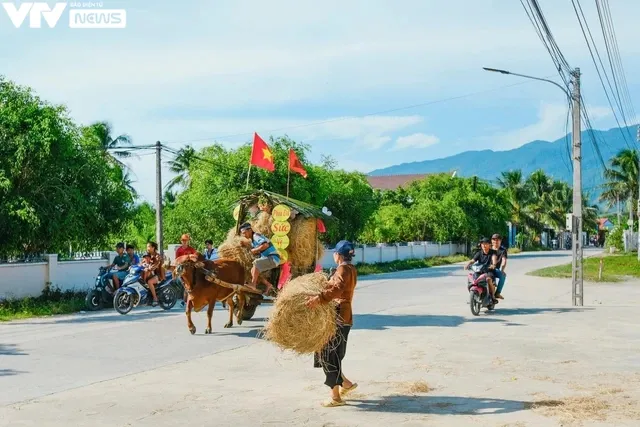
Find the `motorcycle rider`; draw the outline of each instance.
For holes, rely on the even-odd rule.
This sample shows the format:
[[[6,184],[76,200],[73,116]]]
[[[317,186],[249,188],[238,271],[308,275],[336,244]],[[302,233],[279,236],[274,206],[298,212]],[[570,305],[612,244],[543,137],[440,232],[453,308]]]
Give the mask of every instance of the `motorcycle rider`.
[[[137,265],[140,263],[140,259],[136,253],[135,255],[134,249],[134,245],[130,244],[129,243],[126,247],[126,252],[129,257],[131,265]]]
[[[153,298],[152,306],[158,306],[158,299],[156,293],[155,286],[160,282],[161,278],[164,278],[164,272],[163,259],[159,252],[157,243],[151,241],[147,243],[147,248],[149,264],[145,268],[143,279],[148,286]]]
[[[183,234],[181,237],[181,246],[176,249],[175,257],[176,259],[182,256],[187,255],[196,254],[197,250],[189,245],[190,239],[190,234]],[[183,300],[181,303],[182,307],[185,307],[188,295],[185,289],[183,295]],[[178,277],[176,281],[181,286],[184,288],[184,286],[182,282],[181,277]]]
[[[491,249],[491,241],[487,237],[480,240],[481,250],[475,253],[474,257],[463,267],[466,271],[471,265],[477,262],[483,266],[483,272],[485,272],[487,276],[487,282],[489,287],[489,291],[495,305],[498,301],[495,297],[494,272],[497,262],[497,255],[495,250]]]
[[[502,246],[502,237],[498,234],[494,234],[492,237],[492,248],[496,253],[497,260],[495,272],[495,275],[498,280],[497,291],[496,289],[495,297],[499,299],[504,299],[501,293],[504,287],[506,280],[507,275],[505,270],[507,265],[508,252],[506,248]]]
[[[118,289],[120,285],[120,281],[122,281],[126,278],[128,269],[130,265],[130,259],[128,255],[124,253],[125,247],[124,243],[120,242],[116,244],[116,251],[118,255],[114,259],[113,263],[109,267],[108,265],[107,271],[111,270],[113,267],[117,267],[117,272],[112,275],[113,282],[114,286],[114,291]]]

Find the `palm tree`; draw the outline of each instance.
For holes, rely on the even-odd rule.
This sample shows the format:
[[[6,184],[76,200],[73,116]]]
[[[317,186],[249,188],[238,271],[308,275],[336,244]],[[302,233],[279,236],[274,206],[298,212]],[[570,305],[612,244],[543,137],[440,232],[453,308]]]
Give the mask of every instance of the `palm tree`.
[[[627,199],[629,206],[629,220],[633,222],[633,211],[634,201],[638,199],[638,155],[636,150],[628,149],[622,149],[616,156],[611,159],[611,167],[605,170],[604,176],[607,180],[603,187],[604,189],[599,199],[606,202],[611,206],[620,199]]]
[[[529,193],[530,197],[529,203],[527,209],[534,222],[534,226],[538,232],[542,232],[546,224],[552,221],[549,215],[552,201],[552,193],[554,189],[553,181],[541,168],[531,174],[526,181],[525,186]]]
[[[173,160],[169,160],[168,164],[171,171],[177,174],[165,187],[167,190],[171,190],[176,187],[180,187],[184,189],[189,188],[191,184],[191,178],[189,172],[192,163],[196,156],[196,152],[192,146],[186,146],[178,151]]]
[[[531,218],[528,214],[526,208],[529,201],[529,195],[523,179],[521,170],[515,170],[513,171],[502,172],[501,176],[497,180],[499,187],[503,189],[508,199],[511,206],[511,223],[517,227],[526,225],[531,223]]]
[[[87,129],[96,139],[99,146],[110,161],[114,161],[117,165],[123,168],[127,167],[118,159],[131,157],[131,152],[122,150],[116,151],[108,151],[132,144],[131,138],[125,134],[113,137],[113,130],[111,124],[107,122],[97,122],[90,125]]]

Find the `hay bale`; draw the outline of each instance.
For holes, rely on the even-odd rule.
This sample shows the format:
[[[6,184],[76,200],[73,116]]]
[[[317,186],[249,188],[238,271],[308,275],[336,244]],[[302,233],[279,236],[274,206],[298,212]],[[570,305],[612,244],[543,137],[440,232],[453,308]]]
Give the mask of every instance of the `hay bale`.
[[[231,235],[231,230],[226,240],[217,249],[220,258],[226,258],[234,260],[242,264],[245,269],[245,280],[250,280],[252,267],[254,258],[249,247],[241,245],[244,242],[250,242],[246,238],[235,235],[235,229],[232,237]]]
[[[250,221],[253,230],[258,233],[264,235],[268,238],[272,237],[273,233],[271,229],[271,226],[273,222],[272,216],[268,213],[263,211],[264,212],[260,212],[256,218]]]
[[[288,249],[289,253],[289,260],[294,267],[308,267],[315,264],[323,252],[322,244],[317,239],[317,220],[314,218],[305,218],[300,216],[292,221],[289,236],[291,242]]]
[[[264,335],[266,339],[274,343],[283,349],[290,350],[300,354],[312,354],[320,351],[335,335],[337,326],[336,313],[336,307],[334,303],[320,305],[313,309],[309,309],[305,304],[309,296],[318,295],[327,285],[328,281],[326,276],[321,273],[311,273],[291,280],[281,291],[276,299],[271,317],[265,327]]]

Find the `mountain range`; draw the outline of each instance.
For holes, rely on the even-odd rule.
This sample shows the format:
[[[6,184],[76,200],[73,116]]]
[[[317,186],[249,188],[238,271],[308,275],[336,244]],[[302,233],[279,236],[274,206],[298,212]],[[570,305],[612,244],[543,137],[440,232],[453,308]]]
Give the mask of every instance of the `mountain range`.
[[[572,174],[571,159],[569,155],[572,135],[568,135],[552,142],[539,140],[533,141],[515,149],[504,151],[483,150],[479,151],[468,151],[444,158],[406,163],[371,171],[368,175],[377,176],[450,172],[457,171],[458,175],[468,177],[476,176],[480,178],[492,181],[499,177],[502,171],[521,169],[525,177],[540,168],[553,178],[572,184]],[[603,170],[603,162],[608,167],[612,157],[625,148],[637,148],[636,133],[639,126],[631,126],[627,128],[614,128],[607,131],[587,130],[582,132],[582,155],[583,189],[595,201],[600,193],[599,188],[604,183]],[[594,138],[600,152],[601,158],[597,153],[593,142]]]

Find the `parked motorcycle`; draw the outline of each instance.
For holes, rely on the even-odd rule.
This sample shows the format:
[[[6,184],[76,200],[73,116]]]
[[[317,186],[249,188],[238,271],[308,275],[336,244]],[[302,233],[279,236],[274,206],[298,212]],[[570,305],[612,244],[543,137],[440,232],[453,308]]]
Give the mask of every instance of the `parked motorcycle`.
[[[95,311],[113,304],[113,297],[114,291],[113,289],[112,276],[116,271],[110,271],[104,266],[100,266],[98,275],[96,276],[94,288],[88,291],[85,300],[85,304],[88,311]]]
[[[470,272],[468,275],[468,282],[467,286],[469,293],[469,301],[472,314],[476,316],[479,315],[481,308],[484,307],[491,311],[495,308],[495,304],[489,290],[487,278],[487,273],[484,266],[476,261],[470,268]]]
[[[142,275],[144,267],[140,265],[130,266],[129,273],[123,282],[121,286],[116,292],[113,298],[113,305],[116,311],[123,315],[127,314],[134,308],[140,305],[149,305],[153,302],[151,293],[147,286],[142,280]],[[165,310],[170,310],[176,304],[179,294],[172,276],[171,272],[167,270],[164,280],[160,281],[155,287],[159,305]]]

